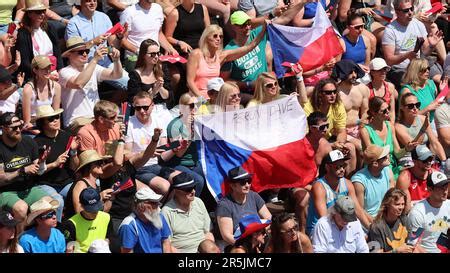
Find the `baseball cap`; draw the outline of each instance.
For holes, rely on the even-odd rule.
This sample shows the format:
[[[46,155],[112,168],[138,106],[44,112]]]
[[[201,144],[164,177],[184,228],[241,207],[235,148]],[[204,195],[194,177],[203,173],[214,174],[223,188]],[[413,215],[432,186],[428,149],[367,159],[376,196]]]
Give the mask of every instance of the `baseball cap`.
[[[0,126],[7,126],[12,124],[13,123],[12,120],[14,117],[17,117],[15,113],[11,112],[6,112],[0,115]]]
[[[220,89],[224,83],[223,79],[219,77],[216,77],[209,80],[208,79],[207,85],[207,89],[208,91],[212,90],[216,91],[220,91]]]
[[[387,145],[383,147],[381,147],[377,145],[372,144],[368,146],[364,152],[364,158],[367,163],[371,163],[388,155],[389,155],[390,151],[390,145]]]
[[[413,160],[421,160],[421,161],[425,160],[434,155],[428,148],[426,145],[417,145],[416,148],[411,151],[411,156]]]
[[[135,201],[137,202],[148,201],[155,202],[159,202],[163,197],[162,195],[155,193],[152,189],[148,187],[144,187],[136,192],[135,197]]]
[[[18,221],[16,221],[10,212],[6,211],[0,211],[0,225],[2,226],[11,227],[15,227],[18,223]]]
[[[172,188],[175,189],[181,189],[179,190],[186,189],[191,189],[195,187],[195,183],[194,179],[190,174],[182,172],[174,177],[173,178]]]
[[[232,181],[237,181],[241,180],[248,179],[252,178],[252,174],[249,173],[244,169],[240,166],[233,168],[228,171],[228,178]]]
[[[36,56],[32,59],[32,63],[31,63],[33,68],[37,67],[41,69],[44,69],[52,65],[51,61],[50,60],[47,56],[39,55],[37,56]]]
[[[391,68],[391,67],[387,65],[387,64],[383,58],[374,58],[369,64],[369,69],[377,71],[382,69],[386,67],[389,69]]]
[[[353,222],[357,220],[355,209],[355,205],[353,201],[350,197],[346,196],[341,196],[341,197],[337,199],[335,204],[334,206],[336,210],[346,222]]]
[[[82,205],[85,211],[92,213],[95,213],[99,211],[103,208],[103,204],[99,193],[96,189],[92,188],[89,187],[82,190],[80,194],[80,202]]]
[[[350,157],[345,157],[341,150],[332,150],[328,155],[327,154],[323,160],[326,163],[333,163],[342,160],[348,160],[349,158]]]
[[[10,74],[7,69],[3,66],[0,65],[0,82],[5,82],[11,80],[12,78]]]
[[[249,15],[248,15],[243,11],[235,11],[230,17],[230,21],[232,25],[242,25],[247,22],[247,21],[251,19]]]
[[[427,181],[427,186],[431,187],[438,186],[443,186],[448,184],[449,182],[448,178],[447,177],[444,173],[438,171],[434,171],[428,176]]]

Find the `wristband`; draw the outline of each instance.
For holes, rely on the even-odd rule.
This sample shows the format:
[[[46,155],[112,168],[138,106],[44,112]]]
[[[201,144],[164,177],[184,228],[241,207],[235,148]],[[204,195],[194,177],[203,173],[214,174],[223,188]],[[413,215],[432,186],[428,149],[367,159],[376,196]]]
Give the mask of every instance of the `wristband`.
[[[180,40],[177,40],[176,45],[179,46],[180,46]]]
[[[125,144],[125,140],[121,139],[118,140],[119,145],[120,143]]]
[[[64,18],[62,17],[58,20],[60,23],[64,23]]]
[[[298,82],[302,82],[303,80],[303,76],[298,76],[297,74],[296,78]]]

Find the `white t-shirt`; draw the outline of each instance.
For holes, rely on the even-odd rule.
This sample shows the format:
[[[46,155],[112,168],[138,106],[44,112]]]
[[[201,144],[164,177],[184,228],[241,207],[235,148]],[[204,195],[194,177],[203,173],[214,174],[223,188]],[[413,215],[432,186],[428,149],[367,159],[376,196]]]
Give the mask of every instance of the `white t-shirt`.
[[[444,201],[441,207],[439,208],[432,207],[426,199],[415,204],[408,216],[410,224],[411,231],[414,232],[420,227],[424,229],[423,236],[421,241],[421,245],[427,252],[432,253],[441,253],[437,246],[436,243],[441,233],[446,233],[450,226],[450,201],[448,200]]]
[[[62,107],[64,110],[64,126],[68,126],[75,118],[82,117],[94,117],[93,110],[95,103],[99,101],[98,84],[102,81],[101,74],[105,68],[97,64],[94,72],[90,79],[82,89],[75,89],[67,88],[66,85],[71,78],[77,77],[81,72],[70,65],[60,70],[60,77],[59,82],[61,85],[62,90],[61,94],[62,102]]]
[[[423,23],[414,18],[407,26],[400,25],[396,20],[387,26],[384,32],[382,39],[382,45],[390,45],[395,46],[394,54],[397,55],[408,52],[414,50],[415,45],[416,43],[417,37],[422,37],[427,40],[427,32],[425,27]],[[400,69],[405,69],[409,63],[409,59],[407,59],[402,62],[393,66],[394,67]]]
[[[133,116],[129,118],[126,140],[125,138],[126,143],[133,143],[131,152],[136,153],[144,151],[147,147],[151,140],[155,128],[163,128],[160,123],[156,120],[152,120],[150,124],[143,124],[138,120],[136,116]],[[148,160],[144,166],[148,166],[158,164],[158,160],[157,157],[153,157]],[[166,137],[165,129],[163,130],[161,136],[162,137]]]
[[[33,41],[33,56],[42,55],[48,56],[53,55],[53,46],[51,41],[47,33],[40,28],[33,30],[33,38],[36,43],[36,45]]]
[[[162,8],[159,4],[153,3],[152,2],[150,10],[143,9],[138,3],[125,9],[120,17],[120,23],[123,25],[128,22],[128,41],[135,46],[139,48],[142,41],[147,39],[151,39],[159,43],[159,32],[162,26],[164,20],[164,16]],[[134,55],[136,54],[126,51],[126,56]]]
[[[0,100],[0,113],[11,112],[15,113],[17,104],[18,103],[20,99],[20,95],[18,91],[16,91],[10,95],[6,100]]]

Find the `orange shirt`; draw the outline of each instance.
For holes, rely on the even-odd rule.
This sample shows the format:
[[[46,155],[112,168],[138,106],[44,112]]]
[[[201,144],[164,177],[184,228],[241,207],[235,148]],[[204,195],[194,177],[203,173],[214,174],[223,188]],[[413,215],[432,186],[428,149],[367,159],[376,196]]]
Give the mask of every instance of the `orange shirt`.
[[[91,150],[96,150],[101,156],[105,155],[105,143],[109,141],[118,140],[120,137],[120,128],[119,124],[115,124],[113,129],[108,129],[103,131],[99,131],[95,126],[94,128],[95,120],[90,124],[86,125],[79,130],[78,135],[81,140],[80,151]]]

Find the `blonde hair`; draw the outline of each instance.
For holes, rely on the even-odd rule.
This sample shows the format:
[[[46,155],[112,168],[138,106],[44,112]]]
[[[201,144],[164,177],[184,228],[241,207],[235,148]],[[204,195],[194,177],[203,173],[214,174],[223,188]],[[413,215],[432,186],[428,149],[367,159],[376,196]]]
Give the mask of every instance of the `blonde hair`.
[[[413,59],[409,64],[403,77],[402,82],[403,85],[409,84],[412,88],[416,89],[422,85],[424,81],[419,78],[419,73],[423,73],[421,72],[428,67],[428,61],[425,59]]]
[[[199,40],[199,48],[205,57],[209,51],[208,52],[207,42],[207,38],[211,35],[216,32],[219,32],[220,35],[223,35],[223,31],[221,27],[220,26],[215,24],[211,24],[205,28]],[[223,40],[222,42],[219,49],[220,51],[223,47]]]
[[[387,211],[387,209],[390,204],[403,198],[406,206],[407,199],[407,195],[406,194],[403,190],[395,188],[391,188],[386,192],[384,196],[377,215],[376,214],[375,221],[378,221],[386,217]],[[405,215],[406,213],[404,208],[401,215]]]
[[[262,103],[264,101],[265,95],[265,80],[267,79],[271,79],[277,82],[277,78],[271,73],[266,72],[262,72],[258,77],[255,84],[255,89],[253,99],[257,101],[258,103]],[[280,88],[277,84],[276,90],[277,89],[276,93],[276,97],[280,95]]]
[[[239,86],[236,83],[227,81],[221,87],[217,97],[216,102],[217,107],[216,111],[221,112],[226,112],[226,108],[228,104],[228,98],[231,93],[236,89],[240,92]]]
[[[118,113],[119,109],[117,105],[109,101],[104,100],[100,100],[95,104],[94,109],[94,117],[97,118],[101,116],[104,117],[110,117],[113,115]]]

